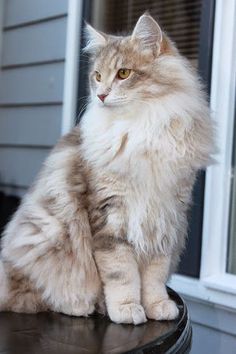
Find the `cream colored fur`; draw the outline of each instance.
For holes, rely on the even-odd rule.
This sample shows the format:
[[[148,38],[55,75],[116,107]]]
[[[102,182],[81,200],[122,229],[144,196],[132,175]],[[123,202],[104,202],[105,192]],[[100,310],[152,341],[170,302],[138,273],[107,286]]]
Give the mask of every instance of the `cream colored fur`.
[[[214,151],[213,130],[206,101],[196,74],[150,16],[144,14],[139,20],[132,35],[128,37],[111,37],[100,33],[89,27],[89,40],[86,50],[92,51],[94,57],[90,73],[91,96],[90,102],[80,124],[58,144],[46,161],[40,175],[5,231],[2,246],[2,260],[0,274],[2,287],[0,296],[1,308],[18,311],[26,311],[25,299],[28,295],[27,312],[35,312],[47,309],[79,316],[92,314],[96,304],[101,303],[103,292],[105,297],[105,307],[113,322],[138,324],[146,321],[146,317],[158,320],[173,319],[178,316],[178,308],[168,296],[165,285],[169,276],[175,269],[184,246],[187,230],[187,211],[191,202],[191,195],[197,171],[207,166]],[[121,81],[117,80],[116,73],[122,66],[132,70],[130,77]],[[96,82],[94,71],[101,71],[102,82]],[[108,95],[103,104],[96,95],[104,93]]]

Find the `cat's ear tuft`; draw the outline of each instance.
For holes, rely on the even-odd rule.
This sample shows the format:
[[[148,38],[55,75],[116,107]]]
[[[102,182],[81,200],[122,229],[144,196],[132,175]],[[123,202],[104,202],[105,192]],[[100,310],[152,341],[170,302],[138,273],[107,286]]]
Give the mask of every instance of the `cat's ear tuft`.
[[[160,27],[156,21],[146,12],[141,16],[137,22],[132,34],[131,39],[138,39],[143,49],[149,49],[155,47],[159,50],[160,50],[160,45],[162,41],[162,32]]]
[[[84,48],[83,47],[83,52],[90,52],[94,53],[95,52],[102,47],[106,45],[107,42],[106,35],[96,30],[90,25],[87,23],[86,22],[84,32],[86,40],[86,44]]]

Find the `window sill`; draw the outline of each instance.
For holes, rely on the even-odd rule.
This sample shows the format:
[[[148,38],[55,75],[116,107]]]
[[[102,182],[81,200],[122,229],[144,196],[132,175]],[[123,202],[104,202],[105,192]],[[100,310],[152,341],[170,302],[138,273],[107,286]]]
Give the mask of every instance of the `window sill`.
[[[216,275],[209,277],[204,278],[202,281],[203,283],[207,288],[219,291],[236,295],[236,276],[231,274],[219,274],[221,275]]]
[[[190,277],[174,274],[171,278],[168,284],[171,287],[176,291],[184,296],[187,296],[191,298],[200,300],[208,303],[212,306],[213,305],[235,311],[236,309],[236,276],[228,274],[200,279],[195,279]]]

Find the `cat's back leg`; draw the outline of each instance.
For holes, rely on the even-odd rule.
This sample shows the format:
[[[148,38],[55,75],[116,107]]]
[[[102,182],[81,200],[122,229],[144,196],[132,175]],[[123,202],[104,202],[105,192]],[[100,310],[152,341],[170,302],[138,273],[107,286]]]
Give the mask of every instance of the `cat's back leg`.
[[[8,262],[0,262],[0,278],[1,282],[0,299],[0,311],[9,311],[29,313],[35,313],[45,311],[49,308],[48,307],[42,298],[42,294],[34,288],[32,282],[23,274],[18,270],[14,269]]]
[[[71,221],[70,230],[66,229],[63,224],[56,218],[48,214],[46,210],[34,205],[31,209],[26,209],[22,208],[10,223],[6,230],[3,240],[2,256],[5,261],[11,263],[14,269],[25,275],[33,285],[34,289],[40,292],[43,301],[47,306],[51,310],[71,315],[82,316],[86,316],[94,311],[95,304],[100,290],[100,282],[92,254],[89,241],[85,234],[81,238],[81,228],[78,222],[74,220]],[[71,240],[72,233],[76,233],[77,239],[77,249]]]

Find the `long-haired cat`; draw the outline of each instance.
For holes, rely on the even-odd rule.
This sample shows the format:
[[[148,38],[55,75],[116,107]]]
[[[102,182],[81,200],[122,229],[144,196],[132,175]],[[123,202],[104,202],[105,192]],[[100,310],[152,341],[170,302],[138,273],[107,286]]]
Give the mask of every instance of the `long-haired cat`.
[[[197,77],[187,62],[151,16],[144,14],[138,21],[131,35],[124,37],[109,36],[98,31],[87,25],[88,43],[85,49],[91,56],[90,86],[91,90],[90,102],[80,124],[60,140],[46,161],[36,181],[23,199],[21,205],[8,225],[3,235],[0,270],[1,291],[0,296],[0,310],[32,313],[47,310],[78,316],[86,316],[92,313],[103,297],[109,317],[117,323],[143,323],[148,318],[158,320],[175,319],[178,315],[178,307],[168,296],[165,285],[168,278],[175,268],[184,245],[187,228],[186,214],[191,200],[191,193],[197,171],[207,165],[213,152],[213,130],[206,101]]]

